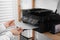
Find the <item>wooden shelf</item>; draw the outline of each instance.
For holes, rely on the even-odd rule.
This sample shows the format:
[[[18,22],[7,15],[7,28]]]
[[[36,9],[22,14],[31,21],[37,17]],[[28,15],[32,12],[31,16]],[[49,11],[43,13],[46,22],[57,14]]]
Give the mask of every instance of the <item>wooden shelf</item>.
[[[18,21],[22,20],[21,19],[21,5],[20,4],[21,0],[18,0]]]
[[[32,8],[35,8],[35,0],[32,0]]]

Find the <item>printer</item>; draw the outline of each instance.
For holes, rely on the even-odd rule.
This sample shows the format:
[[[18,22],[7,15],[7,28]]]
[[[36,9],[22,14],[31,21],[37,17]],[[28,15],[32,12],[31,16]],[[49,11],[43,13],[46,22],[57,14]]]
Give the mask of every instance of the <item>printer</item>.
[[[55,34],[55,33],[60,32],[60,30],[57,30],[60,29],[60,28],[56,26],[56,25],[60,24],[60,15],[55,12],[51,11],[53,10],[39,8],[34,8],[36,9],[32,9],[22,10],[23,16],[22,14],[22,19],[23,23],[24,23],[35,26],[35,27],[39,27],[37,29],[33,29],[41,33],[45,32],[49,32]],[[58,29],[56,29],[56,28],[57,28]],[[56,32],[56,31],[57,31],[58,32]]]
[[[39,28],[35,29],[37,31],[41,32],[41,33],[49,31],[50,29],[48,22],[49,20],[50,22],[49,15],[53,13],[53,11],[52,10],[44,9],[40,8],[39,10],[39,8],[35,9],[37,8],[33,9],[22,10],[23,15],[22,19],[23,23],[29,24]]]

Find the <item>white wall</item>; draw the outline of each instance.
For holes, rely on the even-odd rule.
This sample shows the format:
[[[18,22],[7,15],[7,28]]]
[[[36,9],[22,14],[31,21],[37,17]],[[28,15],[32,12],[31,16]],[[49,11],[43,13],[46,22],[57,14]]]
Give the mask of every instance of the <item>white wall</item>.
[[[50,9],[54,11],[56,10],[58,2],[58,0],[36,0],[36,1],[35,5],[36,3],[35,8],[43,8]]]
[[[21,8],[24,9],[31,9],[32,7],[32,0],[21,0]]]
[[[35,8],[43,8],[50,9],[54,11],[56,10],[58,2],[58,0],[35,0],[36,4],[35,2]],[[32,7],[32,0],[21,0],[21,8],[24,9],[31,9]]]
[[[60,15],[60,0],[59,0],[57,8],[57,13],[59,13]]]

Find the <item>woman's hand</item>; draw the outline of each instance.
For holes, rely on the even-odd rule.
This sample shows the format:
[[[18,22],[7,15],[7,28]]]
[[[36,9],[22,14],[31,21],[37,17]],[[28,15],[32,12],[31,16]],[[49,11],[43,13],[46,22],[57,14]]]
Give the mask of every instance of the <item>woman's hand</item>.
[[[12,29],[11,31],[13,35],[20,35],[23,30],[22,28],[15,28],[17,29]]]
[[[13,35],[20,35],[23,30],[22,28],[16,28],[11,30],[9,31],[11,31]],[[11,26],[15,26],[14,20],[10,20],[12,21],[9,21],[5,23],[4,24],[6,28],[10,27]]]
[[[5,23],[4,24],[6,28],[10,27],[11,26],[15,26],[14,20],[11,20]]]

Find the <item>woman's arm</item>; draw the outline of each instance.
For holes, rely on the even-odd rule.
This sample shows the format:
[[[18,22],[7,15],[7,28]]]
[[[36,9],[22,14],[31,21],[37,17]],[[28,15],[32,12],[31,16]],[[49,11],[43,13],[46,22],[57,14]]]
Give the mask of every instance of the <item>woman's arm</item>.
[[[12,35],[20,35],[23,30],[20,28],[15,28],[17,29],[13,29],[5,33],[4,35],[0,36],[0,40],[10,40],[10,39],[15,37]]]
[[[6,30],[6,28],[11,27],[9,26],[14,26],[15,25],[14,20],[11,20],[5,23],[0,23],[0,33]]]
[[[5,35],[0,36],[0,40],[9,40],[14,37],[12,33],[9,31],[10,32],[6,32]]]
[[[6,26],[5,28],[4,24],[0,23],[0,33],[6,30]]]

